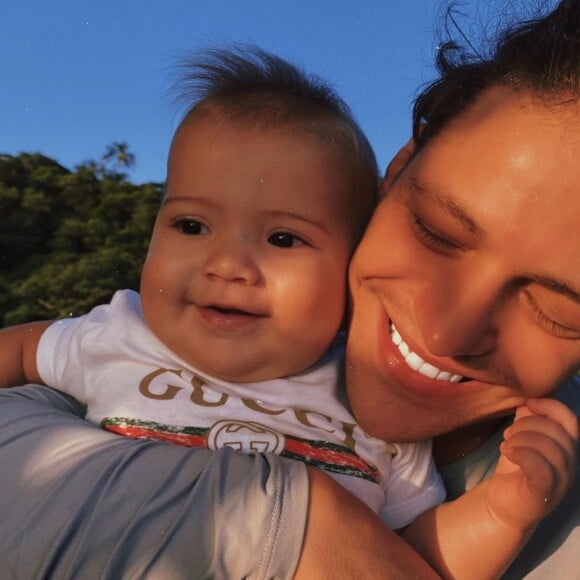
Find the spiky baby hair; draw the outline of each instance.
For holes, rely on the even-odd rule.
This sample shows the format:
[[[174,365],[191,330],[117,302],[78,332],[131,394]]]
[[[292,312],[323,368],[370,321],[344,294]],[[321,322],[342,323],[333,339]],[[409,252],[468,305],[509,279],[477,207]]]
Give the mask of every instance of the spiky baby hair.
[[[222,118],[228,121],[247,123],[255,127],[272,128],[284,127],[308,132],[329,143],[353,157],[375,185],[378,180],[378,170],[375,156],[370,144],[344,101],[326,81],[255,45],[237,45],[227,48],[210,48],[190,53],[177,66],[178,77],[172,88],[175,103],[185,110],[184,118],[205,110],[216,110]]]

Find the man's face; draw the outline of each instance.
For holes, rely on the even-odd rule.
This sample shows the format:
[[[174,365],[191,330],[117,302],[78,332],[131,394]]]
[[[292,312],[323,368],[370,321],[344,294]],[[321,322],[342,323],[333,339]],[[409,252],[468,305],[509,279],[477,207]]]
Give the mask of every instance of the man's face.
[[[580,216],[580,111],[578,104],[551,108],[527,95],[503,89],[490,92],[424,148],[395,180],[388,178],[383,185],[385,194],[353,259],[350,271],[352,316],[347,353],[348,396],[359,422],[372,434],[390,440],[411,440],[446,432],[468,423],[506,413],[528,397],[545,396],[580,366],[580,230],[577,223]]]
[[[202,371],[227,381],[250,382],[297,373],[312,365],[329,347],[343,318],[347,264],[353,248],[356,229],[351,222],[353,198],[348,179],[344,179],[339,156],[312,137],[283,129],[258,129],[221,119],[218,114],[188,118],[177,132],[170,152],[166,195],[156,221],[142,277],[141,296],[145,319],[155,334],[179,356]]]

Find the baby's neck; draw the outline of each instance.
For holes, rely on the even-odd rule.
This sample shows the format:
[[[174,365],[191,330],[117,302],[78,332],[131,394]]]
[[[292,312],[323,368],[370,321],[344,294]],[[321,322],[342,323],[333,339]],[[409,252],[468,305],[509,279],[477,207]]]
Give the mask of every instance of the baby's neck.
[[[466,426],[452,432],[435,437],[433,443],[433,455],[437,466],[441,467],[454,462],[474,451],[488,440],[500,427],[506,420],[505,416],[475,424]]]

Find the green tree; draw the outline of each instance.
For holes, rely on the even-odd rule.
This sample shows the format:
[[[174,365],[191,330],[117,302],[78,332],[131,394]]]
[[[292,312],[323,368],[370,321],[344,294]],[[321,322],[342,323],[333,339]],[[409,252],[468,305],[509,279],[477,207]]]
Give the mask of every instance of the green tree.
[[[121,175],[125,176],[127,170],[132,168],[135,164],[135,155],[129,151],[128,143],[122,142],[115,142],[107,147],[101,158],[104,168],[116,175]]]
[[[110,171],[101,171],[97,162],[86,162],[70,172],[49,158],[36,154],[22,154],[18,156],[0,155],[0,325],[5,326],[38,319],[51,319],[81,314],[98,304],[108,301],[118,288],[138,289],[141,268],[146,252],[153,223],[162,194],[162,185],[153,183],[136,185],[126,181],[124,175]],[[120,148],[113,144],[117,151],[128,153],[128,147]]]

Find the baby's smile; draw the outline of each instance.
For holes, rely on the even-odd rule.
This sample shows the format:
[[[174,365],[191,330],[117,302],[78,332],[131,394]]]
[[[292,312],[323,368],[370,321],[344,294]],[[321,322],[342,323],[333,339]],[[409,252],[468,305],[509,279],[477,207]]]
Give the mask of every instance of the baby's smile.
[[[197,305],[196,307],[203,319],[211,325],[220,329],[235,329],[247,326],[266,317],[266,315],[228,306],[216,305],[209,305],[205,306]]]

